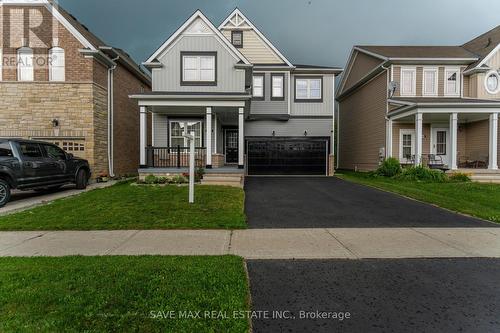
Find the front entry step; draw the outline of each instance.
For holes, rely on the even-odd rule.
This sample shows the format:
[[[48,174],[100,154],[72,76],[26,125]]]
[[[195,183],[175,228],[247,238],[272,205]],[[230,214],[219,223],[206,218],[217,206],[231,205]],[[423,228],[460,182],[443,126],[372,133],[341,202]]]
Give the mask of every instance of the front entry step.
[[[202,185],[210,185],[229,186],[243,188],[244,182],[244,175],[240,173],[219,173],[221,174],[214,173],[204,174],[202,181],[201,182]]]

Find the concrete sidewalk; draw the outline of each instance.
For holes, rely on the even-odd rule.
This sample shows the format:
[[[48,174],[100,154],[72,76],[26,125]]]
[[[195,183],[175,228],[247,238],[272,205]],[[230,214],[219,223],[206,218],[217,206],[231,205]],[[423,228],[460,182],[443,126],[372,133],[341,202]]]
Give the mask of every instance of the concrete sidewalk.
[[[356,229],[338,228],[336,229],[264,229],[228,231],[222,230],[120,231],[71,231],[49,232],[0,232],[0,257],[15,256],[122,255],[219,255],[232,254],[241,256],[247,259],[357,259],[380,258],[436,258],[481,257],[500,258],[500,228],[398,228]]]

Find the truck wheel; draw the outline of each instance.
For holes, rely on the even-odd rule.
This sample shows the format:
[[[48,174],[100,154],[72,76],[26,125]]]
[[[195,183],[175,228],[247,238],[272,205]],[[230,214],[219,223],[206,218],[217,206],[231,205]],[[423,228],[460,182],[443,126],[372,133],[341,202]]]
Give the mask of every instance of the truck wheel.
[[[9,184],[6,181],[2,179],[0,179],[0,207],[2,207],[6,205],[10,199],[10,197],[11,193]]]
[[[86,170],[80,169],[77,174],[76,177],[76,188],[79,189],[84,189],[87,187],[88,181]]]

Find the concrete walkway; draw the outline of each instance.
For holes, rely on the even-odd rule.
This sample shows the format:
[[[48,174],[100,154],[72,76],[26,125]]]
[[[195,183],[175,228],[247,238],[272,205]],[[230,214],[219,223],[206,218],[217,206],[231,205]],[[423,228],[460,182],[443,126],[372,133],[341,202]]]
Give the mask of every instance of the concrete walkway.
[[[500,258],[500,228],[388,228],[366,229],[351,228],[323,229],[262,229],[230,231],[218,230],[124,231],[71,231],[49,232],[0,232],[0,256],[57,256],[80,255],[88,256],[97,255],[219,255],[232,254],[241,256],[247,259],[352,259],[385,258],[438,258],[481,257]]]
[[[58,199],[69,197],[81,194],[81,193],[91,191],[96,189],[109,187],[117,183],[117,181],[111,181],[104,183],[95,183],[91,184],[84,190],[77,190],[74,185],[69,185],[65,186],[60,190],[53,192],[46,193],[31,191],[13,191],[10,202],[4,207],[0,208],[0,216],[14,213],[33,208],[34,207],[46,204]]]

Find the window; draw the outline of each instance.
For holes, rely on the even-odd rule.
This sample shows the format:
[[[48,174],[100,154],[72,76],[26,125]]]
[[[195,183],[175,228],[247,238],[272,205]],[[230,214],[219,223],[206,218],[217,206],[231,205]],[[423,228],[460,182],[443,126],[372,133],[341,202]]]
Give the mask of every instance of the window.
[[[403,162],[408,162],[412,160],[412,156],[416,153],[414,153],[415,141],[414,142],[415,134],[415,130],[403,129],[400,132],[400,161]]]
[[[17,62],[18,81],[34,81],[33,53],[33,49],[27,47],[23,47],[18,50],[18,64]]]
[[[20,150],[23,156],[28,157],[35,158],[39,158],[43,157],[43,155],[41,149],[39,145],[34,143],[21,142],[19,145]]]
[[[264,74],[259,74],[261,75],[254,75],[253,78],[253,95],[254,99],[259,99],[263,100],[265,96],[264,95]]]
[[[311,78],[297,77],[295,80],[295,101],[322,101],[322,77],[315,78]]]
[[[216,53],[214,52],[193,53],[187,52],[181,52],[182,62],[181,81],[181,85],[216,85]]]
[[[436,68],[424,68],[423,71],[423,95],[426,96],[437,96],[438,92],[438,69]]]
[[[189,147],[188,139],[182,136],[185,134],[188,134],[194,131],[195,133],[195,147],[202,147],[202,122],[194,120],[192,121],[170,121],[170,146],[173,147],[181,146],[182,147]]]
[[[55,47],[49,50],[49,81],[65,81],[65,52],[63,48]]]
[[[271,99],[274,100],[284,100],[284,74],[272,74],[271,77],[272,84]]]
[[[488,93],[491,94],[495,94],[499,92],[500,91],[499,87],[500,85],[500,78],[499,74],[495,71],[492,71],[487,74],[485,81],[485,87]]]
[[[447,153],[447,131],[437,131],[436,134],[436,154],[439,155],[446,155]]]
[[[460,69],[458,68],[445,68],[445,95],[451,96],[455,96],[460,95]]]
[[[232,44],[237,48],[242,48],[243,46],[243,31],[232,31],[231,36]]]
[[[64,151],[57,147],[52,145],[43,145],[48,158],[59,160],[66,160],[66,156],[64,152]]]
[[[406,68],[402,67],[401,70],[401,96],[415,96],[416,92],[416,68]]]
[[[4,142],[0,143],[0,157],[13,157],[13,155],[11,147],[9,143],[10,142]]]

